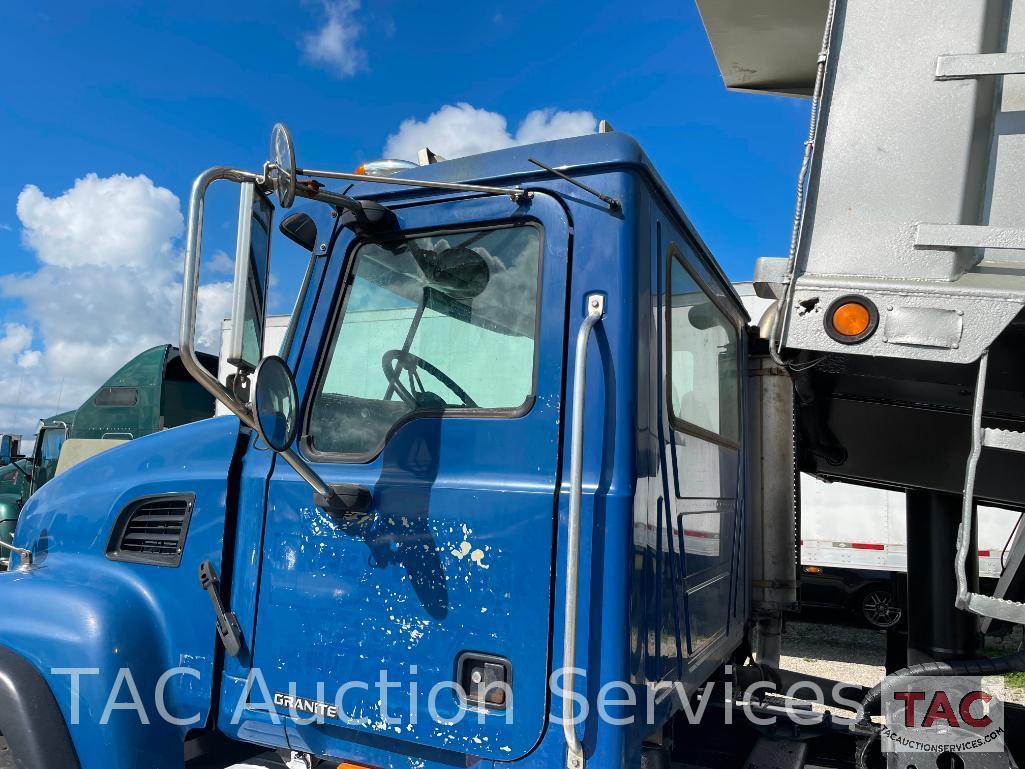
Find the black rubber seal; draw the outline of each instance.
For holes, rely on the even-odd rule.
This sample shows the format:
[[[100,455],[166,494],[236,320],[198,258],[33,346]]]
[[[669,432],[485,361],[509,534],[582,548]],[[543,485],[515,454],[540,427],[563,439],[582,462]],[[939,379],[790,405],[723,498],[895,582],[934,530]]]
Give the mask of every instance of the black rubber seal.
[[[879,320],[878,310],[874,303],[866,297],[859,295],[845,295],[834,300],[828,307],[823,319],[824,330],[831,339],[842,344],[856,344],[864,341],[873,335],[877,329]],[[832,320],[835,309],[846,303],[856,303],[862,305],[869,313],[869,323],[866,329],[860,334],[853,336],[844,335],[838,332],[833,325]]]

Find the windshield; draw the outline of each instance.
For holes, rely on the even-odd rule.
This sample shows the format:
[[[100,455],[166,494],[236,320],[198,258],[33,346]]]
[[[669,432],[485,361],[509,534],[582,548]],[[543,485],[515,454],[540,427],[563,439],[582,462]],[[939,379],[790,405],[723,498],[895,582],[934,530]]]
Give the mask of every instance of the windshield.
[[[516,226],[421,237],[387,243],[365,243],[355,251],[352,275],[311,409],[308,433],[311,445],[317,452],[364,455],[378,449],[395,423],[416,411],[519,411],[533,395],[536,324],[538,308],[541,230],[533,225]]]

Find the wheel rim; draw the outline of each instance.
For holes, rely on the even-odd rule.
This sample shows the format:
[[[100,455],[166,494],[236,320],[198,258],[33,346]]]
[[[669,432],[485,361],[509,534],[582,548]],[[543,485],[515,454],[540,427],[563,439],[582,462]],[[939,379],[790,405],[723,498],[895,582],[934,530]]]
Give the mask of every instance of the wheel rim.
[[[862,609],[865,619],[871,624],[877,627],[886,628],[896,625],[901,619],[902,611],[894,602],[893,597],[888,591],[878,590],[866,594],[862,601]]]

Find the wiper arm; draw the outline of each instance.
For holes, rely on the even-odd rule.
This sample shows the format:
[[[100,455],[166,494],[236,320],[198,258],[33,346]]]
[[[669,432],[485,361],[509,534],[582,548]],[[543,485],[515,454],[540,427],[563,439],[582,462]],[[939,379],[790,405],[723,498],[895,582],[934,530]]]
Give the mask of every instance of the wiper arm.
[[[562,179],[569,182],[588,193],[598,198],[609,206],[610,211],[617,212],[622,210],[622,205],[620,201],[597,190],[573,178],[568,175],[533,158],[528,158],[528,161],[544,169]]]

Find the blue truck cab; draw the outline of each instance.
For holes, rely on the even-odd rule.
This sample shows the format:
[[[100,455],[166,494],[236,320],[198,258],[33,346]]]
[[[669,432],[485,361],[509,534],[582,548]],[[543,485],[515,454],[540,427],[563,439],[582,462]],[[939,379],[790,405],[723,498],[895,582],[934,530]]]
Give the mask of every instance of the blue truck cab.
[[[0,629],[0,728],[20,766],[101,769],[184,767],[190,740],[211,733],[305,757],[382,768],[639,766],[644,741],[656,739],[688,698],[746,648],[751,615],[750,522],[746,520],[748,317],[725,276],[638,144],[623,133],[607,132],[440,162],[377,178],[296,168],[290,134],[278,127],[270,159],[259,174],[217,167],[201,175],[192,189],[180,349],[195,378],[234,412],[134,440],[79,464],[46,485],[24,507],[15,536],[21,566],[0,575],[5,621]],[[236,292],[239,376],[226,388],[194,361],[193,333],[204,192],[222,179],[242,186]],[[261,332],[272,224],[309,251],[309,265],[280,358],[252,356]]]

